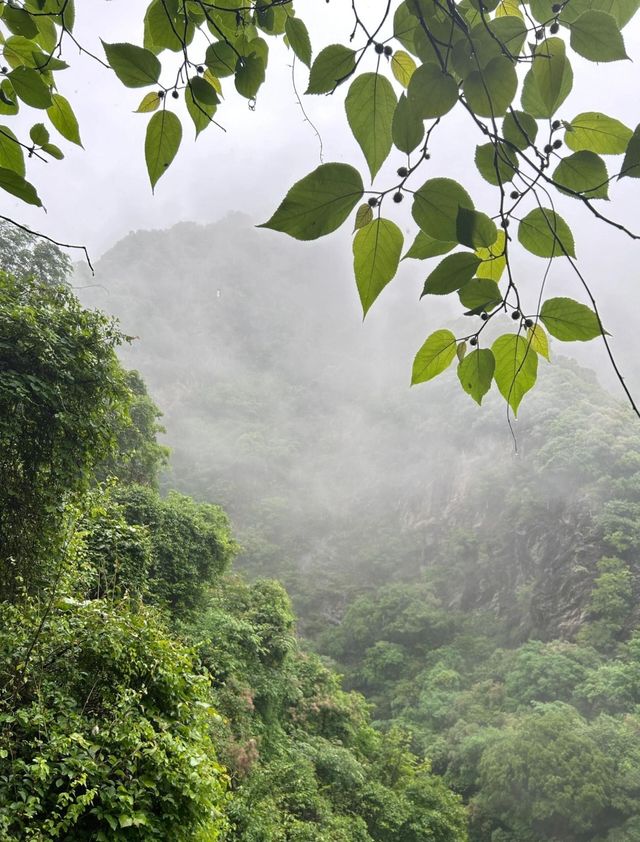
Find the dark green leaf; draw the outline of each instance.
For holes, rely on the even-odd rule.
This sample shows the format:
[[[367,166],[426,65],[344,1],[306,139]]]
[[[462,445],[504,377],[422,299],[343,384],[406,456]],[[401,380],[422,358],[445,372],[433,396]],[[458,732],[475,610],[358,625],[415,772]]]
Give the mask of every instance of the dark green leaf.
[[[235,50],[227,43],[223,41],[218,41],[209,45],[206,51],[205,60],[206,65],[216,77],[221,78],[234,74],[238,56]]]
[[[375,219],[356,233],[353,243],[354,269],[356,281],[363,309],[364,317],[382,290],[396,274],[404,240],[402,233],[396,224],[386,219]]]
[[[34,187],[15,171],[11,169],[0,167],[0,188],[6,191],[20,199],[26,203],[41,207],[43,206]]]
[[[219,104],[219,98],[217,93],[213,87],[203,78],[199,76],[195,76],[189,80],[189,85],[194,99],[202,104],[213,106]]]
[[[470,281],[481,261],[475,254],[464,252],[458,252],[444,258],[426,279],[422,295],[432,294],[439,295],[446,295],[459,289]]]
[[[488,349],[476,349],[469,354],[459,363],[457,372],[463,390],[468,394],[480,405],[484,396],[489,390],[492,382],[495,369],[495,359],[492,351]]]
[[[43,80],[41,75],[34,69],[20,66],[10,72],[7,77],[11,83],[18,97],[27,104],[35,108],[45,109],[50,107],[52,103],[52,97],[49,88]]]
[[[488,248],[495,243],[498,233],[495,223],[484,213],[460,207],[458,213],[456,226],[457,240],[460,244],[476,249],[481,247]]]
[[[55,145],[51,143],[46,143],[42,145],[42,151],[49,155],[57,160],[63,160],[64,156],[63,152]]]
[[[475,162],[480,173],[486,181],[496,186],[507,183],[513,179],[517,171],[518,163],[516,155],[506,144],[498,143],[488,143],[476,147]]]
[[[285,29],[289,43],[294,53],[300,61],[309,68],[311,64],[312,50],[309,35],[306,26],[302,20],[296,17],[288,16],[286,20]]]
[[[506,334],[496,339],[492,346],[495,362],[495,380],[499,390],[516,415],[522,399],[535,383],[537,376],[538,358],[536,353],[524,337],[513,334]]]
[[[109,63],[119,79],[125,86],[133,88],[142,87],[158,83],[161,70],[161,64],[155,55],[149,50],[127,43],[116,43],[110,44],[102,41],[103,47]]]
[[[640,123],[636,128],[628,144],[625,156],[621,170],[620,177],[627,176],[625,177],[640,178]]]
[[[348,122],[355,138],[363,151],[373,180],[390,151],[392,144],[392,121],[397,102],[396,96],[391,84],[385,77],[375,73],[366,73],[355,78],[350,87],[346,98],[345,105]]]
[[[524,150],[535,142],[538,130],[538,126],[534,118],[526,112],[514,110],[506,115],[503,122],[503,137],[520,150]]]
[[[569,298],[559,297],[545,301],[540,312],[540,319],[551,335],[562,341],[588,341],[602,334],[600,323],[595,312],[585,305]]]
[[[553,173],[553,179],[559,185],[590,199],[601,198],[608,199],[608,174],[603,159],[591,151],[580,151],[572,154],[562,160]],[[566,195],[572,195],[571,191]]]
[[[518,232],[518,239],[523,246],[533,254],[543,258],[560,257],[566,254],[575,258],[575,249],[574,240],[570,229],[564,220],[551,209],[541,208],[536,208],[520,221]]]
[[[609,62],[628,58],[625,48],[623,38],[614,19],[611,15],[601,11],[589,10],[580,15],[570,26],[571,33],[570,40],[571,46],[577,53],[594,62]]]
[[[265,65],[263,59],[255,55],[250,55],[239,58],[236,66],[235,85],[236,89],[240,94],[248,99],[254,99],[260,87],[265,79]]]
[[[446,73],[435,63],[427,63],[418,67],[412,76],[407,91],[407,97],[414,111],[423,119],[431,119],[443,116],[453,108],[458,98],[458,87],[454,79],[450,74]]]
[[[518,81],[516,71],[512,62],[504,56],[498,56],[491,61],[480,71],[474,71],[465,78],[463,84],[463,89],[468,105],[477,115],[487,117],[496,117],[504,115],[508,107],[514,99],[518,86]]]
[[[33,17],[23,9],[16,7],[6,2],[2,16],[2,21],[12,33],[32,39],[38,34],[38,28]]]
[[[328,93],[334,90],[336,86],[351,74],[355,67],[355,52],[351,49],[335,43],[325,48],[318,54],[311,67],[309,82],[306,94],[317,94]]]
[[[145,158],[151,185],[153,190],[157,182],[167,169],[173,160],[179,148],[182,136],[182,128],[179,118],[172,112],[164,110],[154,114],[151,118],[147,128],[145,143]]]
[[[401,151],[409,154],[422,142],[425,132],[423,119],[417,113],[405,95],[401,94],[393,116],[392,125],[392,140],[396,147]]]
[[[479,312],[485,311],[490,312],[502,303],[503,299],[498,286],[496,282],[487,278],[482,279],[477,277],[472,279],[459,289],[458,293],[461,304],[470,311]]]
[[[282,203],[271,218],[261,226],[286,233],[298,240],[313,240],[332,232],[344,222],[362,197],[364,188],[360,174],[351,166],[340,163],[329,163],[322,165],[299,181],[290,189]]]
[[[49,133],[45,125],[41,123],[38,123],[33,125],[30,131],[30,137],[33,143],[38,146],[42,146],[48,142],[50,138]]]
[[[473,209],[473,203],[469,195],[463,187],[454,180],[446,178],[435,178],[426,181],[414,195],[412,214],[415,221],[424,232],[435,239],[445,241],[457,241],[457,224],[459,208],[463,207]]]
[[[429,336],[414,358],[411,385],[429,381],[447,369],[456,355],[456,338],[450,330],[438,330]]]
[[[10,128],[0,124],[0,168],[11,170],[23,177],[26,171],[23,151],[16,136]]]
[[[194,124],[196,137],[211,124],[213,117],[216,112],[216,104],[205,103],[194,97],[193,89],[190,84],[185,91],[185,100],[188,112]],[[205,82],[211,90],[214,89]],[[190,81],[194,82],[196,77]]]

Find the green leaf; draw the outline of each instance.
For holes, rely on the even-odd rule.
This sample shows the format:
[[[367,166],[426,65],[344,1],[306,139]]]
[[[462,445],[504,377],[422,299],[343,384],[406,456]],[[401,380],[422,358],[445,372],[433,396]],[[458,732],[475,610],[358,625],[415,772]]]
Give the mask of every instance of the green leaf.
[[[145,32],[145,47],[156,53],[166,49],[179,53],[183,48],[183,42],[188,45],[193,38],[195,28],[192,22],[186,20],[184,14],[180,13],[177,0],[154,0],[147,8],[144,20]]]
[[[40,73],[31,68],[20,66],[11,71],[7,77],[11,83],[15,92],[20,99],[27,104],[35,108],[45,109],[50,107],[52,103],[52,96],[48,86],[45,83]]]
[[[640,0],[572,0],[563,7],[562,14],[562,21],[568,23],[572,23],[583,13],[589,10],[601,11],[612,15],[620,30],[632,19],[640,7]]]
[[[534,143],[537,135],[538,127],[536,120],[529,114],[523,111],[513,110],[505,116],[503,123],[503,135],[504,139],[522,151]]]
[[[581,56],[595,62],[609,62],[628,58],[625,47],[623,38],[612,15],[601,11],[589,10],[580,15],[570,26],[571,33],[570,38],[571,47]]]
[[[565,142],[572,151],[589,151],[600,154],[624,154],[633,133],[630,129],[618,120],[597,112],[586,112],[578,115],[569,123],[564,123],[565,133]]]
[[[26,10],[7,4],[4,5],[4,10],[2,14],[2,21],[12,33],[32,39],[38,34],[38,28],[34,19]]]
[[[0,82],[0,114],[11,115],[15,115],[19,110],[18,101],[10,82],[6,78]]]
[[[336,86],[351,74],[355,67],[355,51],[339,44],[334,44],[325,48],[318,54],[311,67],[307,94],[319,94],[328,93],[334,90]]]
[[[528,330],[527,337],[533,350],[550,362],[549,345],[548,338],[546,333],[540,324],[535,324],[530,328]]]
[[[491,246],[487,248],[478,248],[475,252],[478,257],[483,261],[476,272],[477,278],[488,278],[498,283],[506,267],[506,235],[504,229],[499,229],[497,233],[497,238]]]
[[[219,104],[219,98],[215,89],[203,78],[199,76],[194,76],[189,81],[189,86],[194,99],[202,104],[215,106]]]
[[[518,238],[520,242],[528,251],[537,256],[547,258],[564,256],[566,254],[575,258],[575,248],[573,236],[569,227],[563,219],[551,209],[541,208],[536,208],[520,221],[518,232]]]
[[[359,229],[363,228],[373,220],[373,209],[368,203],[364,203],[358,207],[358,208],[354,225],[354,232]]]
[[[392,56],[391,61],[391,69],[394,76],[399,83],[406,89],[416,68],[416,64],[413,58],[406,52],[402,50],[396,50]]]
[[[0,124],[0,167],[4,169],[12,170],[20,176],[24,177],[26,171],[23,151],[16,136],[10,128]]]
[[[311,64],[312,50],[309,35],[306,26],[302,20],[296,17],[288,16],[286,20],[285,29],[286,34],[292,49],[297,58],[309,68]]]
[[[455,242],[448,242],[436,240],[428,235],[423,231],[419,231],[412,245],[402,259],[409,259],[407,258],[422,260],[441,255],[450,251],[458,244]]]
[[[535,118],[550,118],[562,104],[572,89],[573,81],[573,72],[569,61],[566,56],[565,44],[560,38],[549,38],[541,43],[537,48],[533,63],[524,80],[522,94],[522,104],[525,111]]]
[[[218,41],[209,45],[206,51],[205,60],[206,65],[216,77],[223,78],[231,75],[235,73],[237,60],[238,56],[235,50],[227,43],[223,41]]]
[[[495,369],[495,359],[492,351],[488,349],[475,349],[459,363],[457,371],[462,388],[468,394],[480,405],[484,396],[489,390],[492,382]]]
[[[109,64],[118,78],[126,87],[135,88],[142,87],[158,83],[161,70],[161,65],[159,60],[150,50],[127,43],[108,43],[101,41]]]
[[[145,95],[137,108],[135,113],[151,113],[157,110],[163,100],[158,96],[158,92],[154,91],[155,92],[150,92]]]
[[[619,177],[625,177],[640,178],[640,123],[636,128],[630,140],[629,141]]]
[[[65,139],[82,147],[79,131],[79,126],[77,120],[70,104],[65,97],[55,92],[52,96],[52,104],[47,110],[47,114],[52,124]]]
[[[480,173],[486,181],[495,186],[507,183],[513,179],[517,172],[518,166],[518,161],[514,152],[503,143],[487,143],[476,147],[475,162]]]
[[[216,104],[207,103],[195,98],[193,89],[190,84],[185,91],[185,101],[187,109],[195,128],[196,137],[210,125],[217,109]],[[194,82],[197,77],[194,77],[190,82]],[[210,89],[214,89],[205,82]]]
[[[304,240],[313,240],[332,232],[344,222],[362,197],[364,188],[360,174],[351,166],[340,163],[327,163],[322,165],[299,181],[290,189],[285,198],[271,218],[260,226],[283,232],[297,239]]]
[[[456,228],[458,243],[476,249],[481,247],[488,248],[495,243],[498,233],[495,223],[484,213],[460,207],[458,213]]]
[[[239,58],[237,63],[235,79],[235,85],[236,89],[240,94],[248,99],[255,99],[259,88],[265,80],[265,65],[263,59],[255,55],[250,55]]]
[[[464,207],[470,209],[474,208],[472,200],[464,188],[454,180],[446,178],[435,178],[426,181],[414,195],[412,214],[415,221],[424,232],[435,239],[445,241],[457,241],[457,224],[459,208]]]
[[[390,151],[392,144],[392,120],[397,103],[397,99],[391,83],[383,76],[376,73],[367,73],[359,76],[352,82],[345,102],[345,106],[348,122],[354,136],[363,151],[373,180]]]
[[[392,139],[397,149],[409,155],[422,141],[425,133],[423,120],[404,94],[401,94],[393,116],[392,125]]]
[[[49,155],[57,160],[62,160],[64,157],[64,153],[55,145],[51,143],[46,143],[42,145],[42,151]]]
[[[145,158],[151,185],[153,190],[157,182],[167,169],[176,155],[182,139],[182,128],[179,118],[172,112],[164,110],[154,114],[151,118],[147,128],[145,143]]]
[[[49,142],[50,137],[47,129],[43,123],[37,123],[32,126],[30,130],[30,137],[33,143],[38,146],[42,146]]]
[[[534,385],[537,378],[538,356],[524,337],[513,334],[505,334],[495,340],[492,346],[495,362],[495,380],[500,392],[511,407],[515,415],[524,396]]]
[[[456,350],[456,356],[461,363],[466,354],[467,349],[467,345],[465,341],[458,343]]]
[[[6,191],[20,199],[26,203],[34,205],[38,207],[42,207],[42,203],[37,194],[36,189],[17,172],[11,169],[0,167],[0,188]]]
[[[503,297],[496,282],[489,279],[475,277],[459,289],[458,293],[461,304],[468,309],[469,313],[490,312],[502,303]]]
[[[456,355],[456,338],[450,330],[438,330],[429,336],[415,357],[413,365],[411,385],[429,381],[444,371],[449,366]]]
[[[540,319],[552,336],[563,341],[588,341],[602,334],[600,323],[595,312],[585,305],[569,298],[557,297],[545,301],[540,312]]]
[[[513,64],[506,56],[498,56],[488,63],[486,67],[479,71],[472,72],[464,79],[463,88],[467,103],[476,115],[487,117],[496,117],[504,115],[508,107],[514,99],[518,86],[517,74]]]
[[[605,163],[601,157],[590,151],[578,151],[561,160],[553,174],[553,179],[557,184],[560,191],[569,195],[574,195],[561,188],[564,187],[589,199],[608,198],[608,175]]]
[[[431,119],[443,116],[453,108],[458,98],[458,87],[454,78],[434,63],[425,63],[418,67],[412,76],[407,91],[407,97],[414,111],[423,119]]]
[[[445,295],[458,290],[470,281],[481,261],[476,255],[468,252],[458,252],[444,258],[427,278],[423,289],[422,296],[429,294]]]
[[[404,240],[402,232],[394,222],[384,219],[376,219],[358,231],[353,242],[354,270],[364,317],[382,290],[396,274]]]

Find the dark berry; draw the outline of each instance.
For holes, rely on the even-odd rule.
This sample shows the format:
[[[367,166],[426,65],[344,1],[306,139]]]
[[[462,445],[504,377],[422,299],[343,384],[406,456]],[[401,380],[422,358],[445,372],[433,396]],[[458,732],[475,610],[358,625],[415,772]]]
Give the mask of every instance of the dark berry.
[[[8,68],[6,66],[2,66],[1,71],[4,75],[5,74],[8,72]]]
[[[371,208],[376,207],[378,203],[378,199],[376,197],[372,197],[368,199],[368,203]]]
[[[196,71],[197,69],[197,73],[201,74],[204,73],[204,68],[201,66],[197,66]]]
[[[552,124],[552,128],[554,131],[560,129],[561,125],[561,121],[559,120],[554,120]]]
[[[516,191],[515,190],[510,193],[510,198],[514,200],[518,198],[520,194]]]
[[[514,321],[520,319],[521,315],[519,310],[515,309],[511,314],[511,317]]]
[[[525,326],[526,328],[530,328],[532,327],[534,323],[532,319],[526,319],[525,322]]]
[[[478,344],[478,340],[476,336],[474,336],[470,338],[469,343],[471,346],[475,346]]]
[[[560,12],[562,7],[561,6],[560,4],[554,4],[552,7],[552,11],[555,15],[556,14]]]
[[[376,53],[380,55],[381,53],[382,55],[384,51],[384,47],[381,43],[376,43],[374,48]]]
[[[389,57],[393,54],[393,50],[391,46],[388,45],[384,47],[384,55],[388,57]]]
[[[430,155],[429,153],[425,153],[424,158],[424,160],[429,160],[431,156]]]
[[[545,35],[545,31],[543,27],[540,27],[536,32],[536,37],[539,41],[543,39]]]
[[[157,96],[159,99],[163,99],[165,95],[165,92],[161,90],[159,92],[158,90]]]
[[[486,312],[482,312],[480,315],[480,316],[483,321],[487,321],[489,317],[488,313]]]
[[[403,178],[407,177],[408,173],[408,169],[405,167],[399,167],[397,171],[397,175]]]
[[[544,152],[547,154],[551,153],[553,150],[553,146],[549,144],[546,144],[544,147]]]
[[[402,193],[400,192],[396,192],[393,196],[393,201],[396,203],[400,203],[403,199],[404,198]]]
[[[505,219],[502,219],[500,224],[503,229],[507,229],[509,226],[509,219],[507,218],[503,218]]]
[[[560,28],[558,23],[554,22],[550,27],[550,33],[554,35],[558,33]]]
[[[177,90],[173,90],[172,95],[173,98],[175,99],[179,98],[179,94]]]
[[[559,149],[562,145],[562,141],[560,139],[556,139],[553,144],[553,148],[555,149]]]

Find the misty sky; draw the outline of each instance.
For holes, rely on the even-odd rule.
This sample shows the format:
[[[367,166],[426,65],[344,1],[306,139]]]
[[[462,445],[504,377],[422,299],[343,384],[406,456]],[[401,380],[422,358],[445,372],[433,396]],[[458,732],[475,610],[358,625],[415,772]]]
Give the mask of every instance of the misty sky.
[[[131,229],[164,228],[182,220],[213,221],[233,210],[244,211],[257,223],[266,220],[291,184],[319,164],[318,140],[309,125],[304,122],[291,85],[291,53],[269,38],[271,52],[267,81],[260,92],[255,112],[234,92],[232,80],[224,80],[228,95],[216,116],[228,131],[210,127],[194,143],[192,126],[185,112],[183,144],[174,162],[151,195],[143,158],[144,133],[149,116],[133,113],[145,91],[125,89],[109,71],[68,45],[66,56],[72,68],[58,74],[59,90],[73,102],[80,122],[84,151],[62,141],[66,157],[62,163],[30,161],[27,176],[36,184],[48,213],[32,209],[4,194],[3,213],[61,240],[86,244],[95,259]],[[558,200],[558,207],[575,229],[578,254],[596,293],[600,295],[606,325],[615,331],[621,297],[637,287],[640,245],[594,222],[586,210],[571,199]],[[629,61],[597,66],[571,56],[576,76],[574,91],[557,116],[568,120],[583,110],[600,110],[634,127],[640,118],[637,106],[640,77],[637,63]],[[445,117],[446,128],[435,135],[430,163],[417,175],[415,188],[427,177],[448,175],[463,182],[481,209],[495,214],[495,192],[483,182],[472,163],[474,145],[482,140],[469,131],[468,117],[460,108]],[[102,55],[99,39],[142,43],[142,20],[146,4],[140,0],[79,0],[76,34],[84,47]],[[306,97],[303,104],[324,138],[324,161],[349,161],[365,171],[362,155],[347,129],[343,111],[343,92],[333,97]],[[348,0],[304,0],[295,6],[309,27],[315,54],[328,43],[347,40],[353,24]],[[639,230],[637,180],[627,179],[611,186],[614,201],[599,203],[609,215]],[[549,288],[581,297],[560,261],[556,261]],[[414,301],[426,275],[423,265],[404,266],[401,275]],[[640,59],[640,20],[625,28],[626,49],[632,58]],[[388,186],[398,165],[404,163],[395,152],[385,166],[376,184]],[[519,270],[536,278],[542,274],[541,261],[522,254]],[[392,211],[413,235],[408,202]],[[299,62],[296,69],[297,88],[301,93],[306,87],[307,71]],[[349,251],[349,231],[334,234],[335,247]],[[382,12],[387,2],[361,3],[374,18]],[[39,117],[25,106],[23,118],[27,127]],[[305,249],[305,245],[286,240],[286,248]],[[376,307],[384,307],[384,294],[398,294],[386,290]]]

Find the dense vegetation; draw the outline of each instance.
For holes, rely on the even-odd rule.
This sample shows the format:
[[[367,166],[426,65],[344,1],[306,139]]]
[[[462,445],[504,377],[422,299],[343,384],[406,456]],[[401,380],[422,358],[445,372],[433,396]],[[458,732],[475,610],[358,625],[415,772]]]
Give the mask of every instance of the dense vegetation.
[[[108,317],[81,307],[68,287],[46,276],[14,278],[0,275],[1,362],[0,367],[0,486],[3,495],[0,525],[0,839],[268,841],[449,842],[466,838],[466,816],[460,800],[409,746],[409,736],[398,727],[383,735],[372,727],[364,698],[341,690],[338,677],[297,643],[288,597],[279,584],[267,580],[248,585],[227,571],[236,548],[223,510],[175,492],[161,497],[156,488],[167,451],[156,443],[159,415],[137,374],[123,370],[114,351],[126,339]]]
[[[481,422],[446,384],[426,398],[397,388],[395,366],[416,325],[407,319],[395,350],[383,363],[381,337],[387,354],[392,327],[382,322],[357,335],[336,314],[345,310],[341,271],[328,253],[317,251],[304,283],[324,282],[324,298],[312,308],[305,306],[296,263],[284,274],[277,256],[237,216],[216,225],[130,235],[98,265],[98,281],[108,289],[108,304],[123,314],[126,329],[143,337],[127,357],[142,369],[169,406],[165,421],[174,452],[168,481],[228,507],[242,548],[237,563],[255,578],[270,572],[284,578],[300,613],[307,644],[335,661],[351,687],[373,702],[375,723],[382,734],[406,733],[411,748],[468,804],[469,830],[473,842],[637,842],[640,789],[640,667],[638,593],[640,438],[626,411],[610,398],[591,373],[567,359],[554,361],[517,428],[519,455],[515,457],[504,416],[487,408]],[[183,299],[164,310],[171,274],[186,278]],[[215,251],[226,272],[214,282],[204,271],[208,250]],[[263,269],[259,279],[244,271],[247,244]],[[469,432],[483,426],[482,452],[469,448]],[[265,301],[258,292],[267,283],[278,291]],[[289,315],[296,308],[305,328],[290,323]],[[405,317],[402,299],[392,304],[399,319]]]

